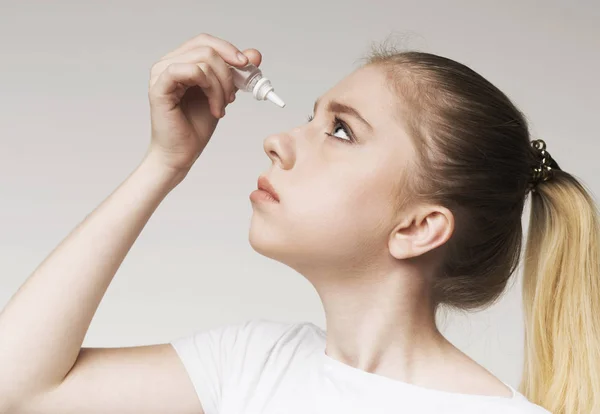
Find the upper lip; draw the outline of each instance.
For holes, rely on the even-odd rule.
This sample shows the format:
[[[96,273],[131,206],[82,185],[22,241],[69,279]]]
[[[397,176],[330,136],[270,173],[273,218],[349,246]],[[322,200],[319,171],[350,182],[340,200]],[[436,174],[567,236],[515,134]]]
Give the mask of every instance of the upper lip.
[[[257,182],[258,189],[268,192],[272,197],[279,201],[279,197],[277,193],[274,188],[269,181],[266,176],[260,176],[258,179],[258,184]]]

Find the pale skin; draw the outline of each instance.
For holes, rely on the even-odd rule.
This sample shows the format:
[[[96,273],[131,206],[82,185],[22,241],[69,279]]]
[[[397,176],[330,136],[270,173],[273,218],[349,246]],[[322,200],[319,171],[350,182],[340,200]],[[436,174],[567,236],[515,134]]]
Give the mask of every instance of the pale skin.
[[[397,113],[392,110],[397,103],[378,68],[367,67],[354,72],[321,96],[314,120],[287,132],[266,137],[264,147],[273,164],[266,174],[281,197],[279,203],[254,202],[249,241],[257,252],[294,268],[312,283],[323,302],[327,323],[326,354],[356,368],[428,388],[461,393],[510,397],[511,393],[503,383],[448,342],[437,330],[429,297],[429,281],[438,258],[433,250],[444,244],[452,234],[454,221],[451,212],[439,205],[416,205],[402,212],[395,211],[391,202],[397,183],[414,152]],[[117,348],[82,348],[83,341],[95,311],[121,263],[158,205],[186,176],[209,141],[235,90],[225,63],[242,68],[247,62],[235,61],[239,49],[224,40],[205,34],[192,38],[159,60],[152,68],[149,85],[152,137],[146,155],[129,177],[58,245],[15,293],[0,315],[0,413],[19,413],[204,413],[188,376],[170,344]],[[371,129],[349,113],[337,113],[349,131],[336,124],[326,106],[333,101],[354,107],[370,125]],[[260,66],[262,54],[254,48],[242,52],[253,63]],[[357,138],[355,144],[339,141],[350,136]]]

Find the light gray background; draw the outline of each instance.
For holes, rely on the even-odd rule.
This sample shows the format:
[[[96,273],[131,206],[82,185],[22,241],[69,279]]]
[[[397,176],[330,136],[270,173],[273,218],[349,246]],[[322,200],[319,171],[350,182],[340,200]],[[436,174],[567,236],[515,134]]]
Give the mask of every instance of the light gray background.
[[[543,138],[562,168],[580,177],[595,194],[600,194],[598,122],[600,82],[600,7],[597,1],[326,1],[116,1],[88,2],[0,1],[0,308],[49,252],[136,168],[149,142],[148,75],[153,62],[189,38],[204,31],[226,39],[241,48],[254,47],[264,53],[263,69],[287,104],[285,110],[242,94],[235,102],[186,180],[168,196],[149,222],[115,277],[92,323],[83,346],[121,346],[165,342],[194,331],[256,317],[325,324],[319,299],[309,282],[294,271],[253,251],[247,240],[251,206],[248,195],[256,186],[256,178],[271,165],[262,147],[265,136],[305,122],[315,99],[356,67],[356,60],[368,51],[371,41],[382,41],[392,32],[406,46],[444,55],[471,66],[506,92],[529,117],[534,138]],[[470,315],[452,315],[442,321],[447,337],[506,382],[516,386],[520,378],[523,340],[519,278],[501,302],[487,311]],[[527,227],[528,208],[523,219]]]

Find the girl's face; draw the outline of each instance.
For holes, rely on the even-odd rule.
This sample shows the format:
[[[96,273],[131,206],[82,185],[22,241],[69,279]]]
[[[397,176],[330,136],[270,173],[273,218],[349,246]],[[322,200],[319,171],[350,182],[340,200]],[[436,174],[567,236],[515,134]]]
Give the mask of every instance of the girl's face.
[[[279,195],[280,202],[252,201],[253,211],[249,235],[250,244],[257,252],[286,264],[305,275],[312,269],[337,272],[375,266],[383,259],[389,260],[388,240],[397,223],[397,208],[392,201],[397,197],[404,168],[414,155],[413,148],[399,118],[399,102],[381,69],[374,66],[366,66],[352,73],[317,100],[312,120],[289,131],[267,137],[264,142],[265,153],[272,159],[272,167],[264,173]]]

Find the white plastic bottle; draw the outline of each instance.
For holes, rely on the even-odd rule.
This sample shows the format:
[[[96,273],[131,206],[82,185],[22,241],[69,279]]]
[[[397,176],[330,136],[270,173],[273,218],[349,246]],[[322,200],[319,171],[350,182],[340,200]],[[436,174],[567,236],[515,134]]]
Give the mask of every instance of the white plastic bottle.
[[[232,71],[234,84],[240,90],[252,93],[255,99],[260,100],[268,100],[282,108],[285,107],[284,101],[278,96],[276,94],[270,80],[263,76],[262,71],[257,67],[251,63],[249,63],[242,68],[230,67]]]

